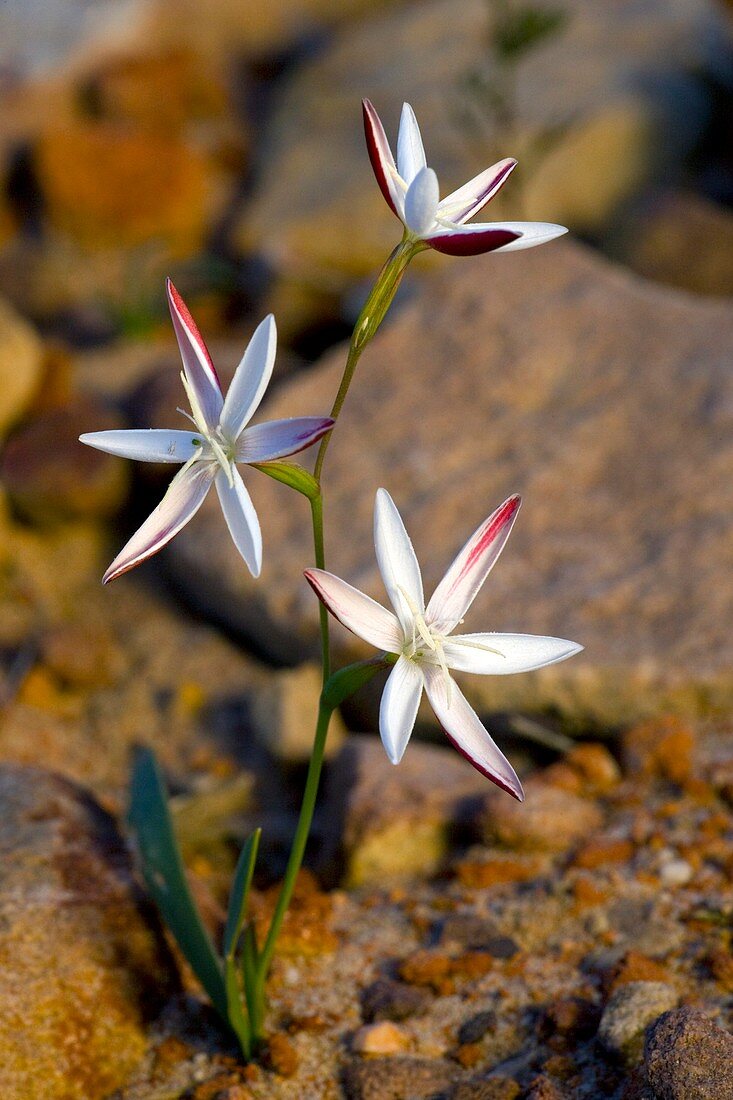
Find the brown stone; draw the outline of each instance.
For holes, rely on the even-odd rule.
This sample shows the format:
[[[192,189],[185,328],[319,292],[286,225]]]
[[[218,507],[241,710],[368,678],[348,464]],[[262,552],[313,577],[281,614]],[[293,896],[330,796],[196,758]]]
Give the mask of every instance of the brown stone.
[[[5,766],[0,771],[2,872],[0,879],[2,930],[0,937],[0,1091],[6,1100],[101,1100],[125,1083],[146,1049],[146,1019],[157,1011],[173,987],[169,960],[153,916],[134,883],[128,855],[114,824],[84,790],[46,771]]]
[[[687,1006],[665,1013],[648,1033],[644,1054],[646,1077],[655,1095],[668,1100],[720,1100],[724,1097],[733,1096],[733,1036],[700,1012]]]
[[[603,821],[602,811],[595,803],[546,784],[539,778],[532,778],[525,784],[525,802],[521,804],[504,796],[498,798],[493,793],[488,797],[484,817],[484,829],[488,838],[494,838],[510,847],[522,850],[560,852],[567,850],[571,845],[598,829]]]
[[[649,279],[700,294],[733,296],[733,219],[729,210],[691,192],[661,191],[646,196],[625,212],[617,233],[610,243],[610,252],[628,267]]]
[[[451,749],[412,742],[398,768],[390,763],[379,738],[351,735],[330,766],[324,796],[326,826],[332,846],[340,845],[344,851],[346,880],[350,885],[381,884],[414,878],[437,871],[448,853],[451,833],[459,824],[467,824],[490,784]]]
[[[602,866],[627,862],[633,857],[635,850],[633,843],[629,840],[620,838],[605,838],[599,837],[581,846],[573,858],[573,866],[589,870]]]
[[[13,503],[24,516],[39,524],[48,524],[78,518],[107,517],[115,514],[126,497],[130,478],[129,463],[80,443],[79,435],[86,431],[112,429],[121,427],[120,417],[90,398],[76,399],[73,406],[47,411],[30,420],[11,437],[0,459],[0,473]]]
[[[731,359],[733,355],[733,310],[727,305],[653,289],[574,244],[560,241],[527,253],[456,261],[387,327],[364,356],[331,446],[325,475],[328,567],[383,601],[371,540],[374,491],[381,484],[393,494],[417,550],[428,594],[468,535],[504,497],[519,489],[525,502],[506,550],[469,613],[470,629],[517,630],[568,637],[585,644],[586,652],[569,661],[524,676],[462,677],[468,698],[483,710],[551,707],[582,722],[624,723],[664,709],[693,712],[728,706],[733,698],[733,593],[729,581],[730,522],[719,501],[727,496],[733,452]],[[175,540],[170,553],[180,582],[203,604],[276,655],[291,657],[315,651],[318,608],[299,571],[312,559],[307,508],[270,482],[252,477],[248,482],[266,524],[263,578],[254,585],[221,531],[214,499]],[[329,408],[343,369],[343,349],[283,389],[262,415],[308,415]],[[337,626],[333,642],[342,653],[373,653]]]

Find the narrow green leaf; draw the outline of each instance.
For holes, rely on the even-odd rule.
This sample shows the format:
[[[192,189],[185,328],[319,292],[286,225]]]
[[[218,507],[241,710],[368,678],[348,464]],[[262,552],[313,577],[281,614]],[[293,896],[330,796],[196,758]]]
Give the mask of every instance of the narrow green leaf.
[[[184,955],[219,1013],[226,1021],[230,1021],[228,999],[221,962],[203,924],[190,891],[169,813],[165,784],[153,752],[144,748],[137,755],[133,772],[128,820],[136,838],[143,874],[149,891]]]
[[[252,1052],[252,1029],[244,1007],[237,969],[232,960],[228,959],[226,963],[225,982],[229,1024],[235,1032],[239,1040],[242,1051],[246,1060],[250,1059]]]
[[[320,488],[313,475],[297,464],[277,461],[263,463],[251,463],[254,467],[274,479],[294,489],[311,500],[316,498],[320,492]]]
[[[382,659],[361,661],[344,667],[330,676],[323,689],[322,697],[327,706],[333,710],[360,688],[370,681],[379,670],[387,667],[390,662],[386,659]]]
[[[258,828],[249,836],[242,849],[235,872],[230,896],[227,920],[224,936],[223,947],[225,958],[235,955],[243,926],[246,919],[248,895],[252,880],[262,830]]]

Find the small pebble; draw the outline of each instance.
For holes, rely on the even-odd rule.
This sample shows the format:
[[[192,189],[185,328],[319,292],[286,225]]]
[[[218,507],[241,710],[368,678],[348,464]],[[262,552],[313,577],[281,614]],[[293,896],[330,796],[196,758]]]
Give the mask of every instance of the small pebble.
[[[608,1053],[630,1066],[639,1061],[642,1053],[645,1029],[663,1013],[676,1006],[678,999],[676,991],[668,984],[656,981],[635,981],[619,986],[611,996],[603,1012],[598,1031],[598,1037],[602,1046]]]
[[[464,1022],[461,1026],[458,1033],[458,1039],[460,1044],[470,1044],[478,1042],[487,1032],[495,1028],[497,1023],[496,1013],[491,1010],[486,1010],[478,1013]]]
[[[693,875],[693,868],[687,861],[680,859],[674,859],[662,865],[660,872],[660,878],[665,885],[671,886],[684,885],[688,883]]]
[[[353,1035],[352,1048],[357,1053],[368,1055],[386,1055],[403,1053],[410,1048],[410,1036],[398,1025],[389,1021],[383,1021],[363,1026]]]
[[[431,998],[423,989],[390,979],[381,979],[374,982],[362,992],[362,1017],[367,1024],[382,1020],[400,1021],[423,1011]]]

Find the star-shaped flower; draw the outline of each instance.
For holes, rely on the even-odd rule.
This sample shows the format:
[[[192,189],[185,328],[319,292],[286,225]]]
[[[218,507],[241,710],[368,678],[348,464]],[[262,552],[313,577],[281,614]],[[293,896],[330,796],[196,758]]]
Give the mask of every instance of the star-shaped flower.
[[[224,398],[209,352],[187,307],[169,279],[167,287],[169,307],[183,363],[181,378],[191,407],[189,430],[150,429],[101,431],[81,435],[81,442],[119,456],[150,462],[183,463],[160,504],[140,527],[105,572],[104,584],[146,560],[168,543],[197,512],[214,483],[231,536],[253,577],[261,573],[262,539],[258,518],[236,463],[264,463],[284,458],[309,447],[332,428],[334,421],[327,417],[291,418],[248,426],[262,399],[273,371],[276,349],[276,327],[272,314],[263,320],[253,334]]]
[[[428,167],[420,131],[412,108],[406,102],[403,106],[398,137],[396,163],[379,116],[369,100],[363,100],[366,139],[370,160],[379,186],[387,203],[411,236],[438,251],[452,255],[475,255],[491,251],[505,251],[529,248],[549,241],[567,232],[566,228],[556,224],[536,222],[466,223],[488,203],[504,184],[517,162],[510,157],[498,162],[440,201],[438,180],[434,170]]]
[[[378,649],[397,657],[382,695],[379,720],[381,737],[389,759],[395,764],[400,762],[413,729],[423,688],[446,735],[474,767],[521,802],[524,793],[512,765],[500,751],[451,676],[451,670],[488,674],[505,674],[529,671],[566,659],[584,647],[564,639],[520,634],[486,633],[453,635],[499,556],[508,537],[520,505],[519,496],[510,497],[474,533],[452,563],[426,607],[420,569],[408,535],[393,500],[383,488],[378,490],[375,503],[374,532],[376,555],[381,575],[394,612],[388,610],[343,580],[323,570],[309,569],[304,573],[321,601],[343,625]]]

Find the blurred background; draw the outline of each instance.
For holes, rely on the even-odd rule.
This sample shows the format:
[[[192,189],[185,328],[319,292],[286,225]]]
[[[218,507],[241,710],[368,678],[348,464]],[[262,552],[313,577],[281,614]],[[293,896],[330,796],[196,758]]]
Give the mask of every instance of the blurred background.
[[[335,390],[344,341],[373,278],[401,231],[378,192],[364,149],[359,100],[372,98],[394,142],[402,99],[412,102],[444,193],[502,156],[516,156],[521,165],[486,217],[560,221],[572,236],[535,252],[460,260],[423,255],[414,263],[384,334],[366,358],[330,459],[328,519],[332,566],[380,596],[369,543],[373,490],[385,483],[398,501],[433,582],[473,527],[511,490],[528,495],[513,549],[477,606],[475,624],[573,636],[587,645],[585,657],[544,675],[471,688],[483,713],[532,712],[556,728],[607,730],[661,709],[727,714],[733,694],[730,633],[731,297],[733,290],[733,10],[713,0],[268,0],[4,0],[0,11],[0,757],[60,768],[118,804],[133,741],[152,740],[183,788],[197,775],[229,770],[255,726],[268,749],[299,759],[309,745],[316,615],[300,571],[311,558],[303,503],[253,471],[249,478],[265,534],[265,570],[257,586],[243,572],[215,508],[205,509],[165,553],[103,593],[98,582],[104,566],[162,494],[169,471],[138,467],[77,445],[78,433],[116,425],[177,426],[179,360],[165,306],[163,278],[170,274],[189,303],[224,378],[231,374],[253,327],[266,311],[275,311],[281,337],[274,386],[264,415],[326,413]],[[346,719],[361,729],[375,720],[367,697]],[[359,650],[336,631],[342,656]]]

